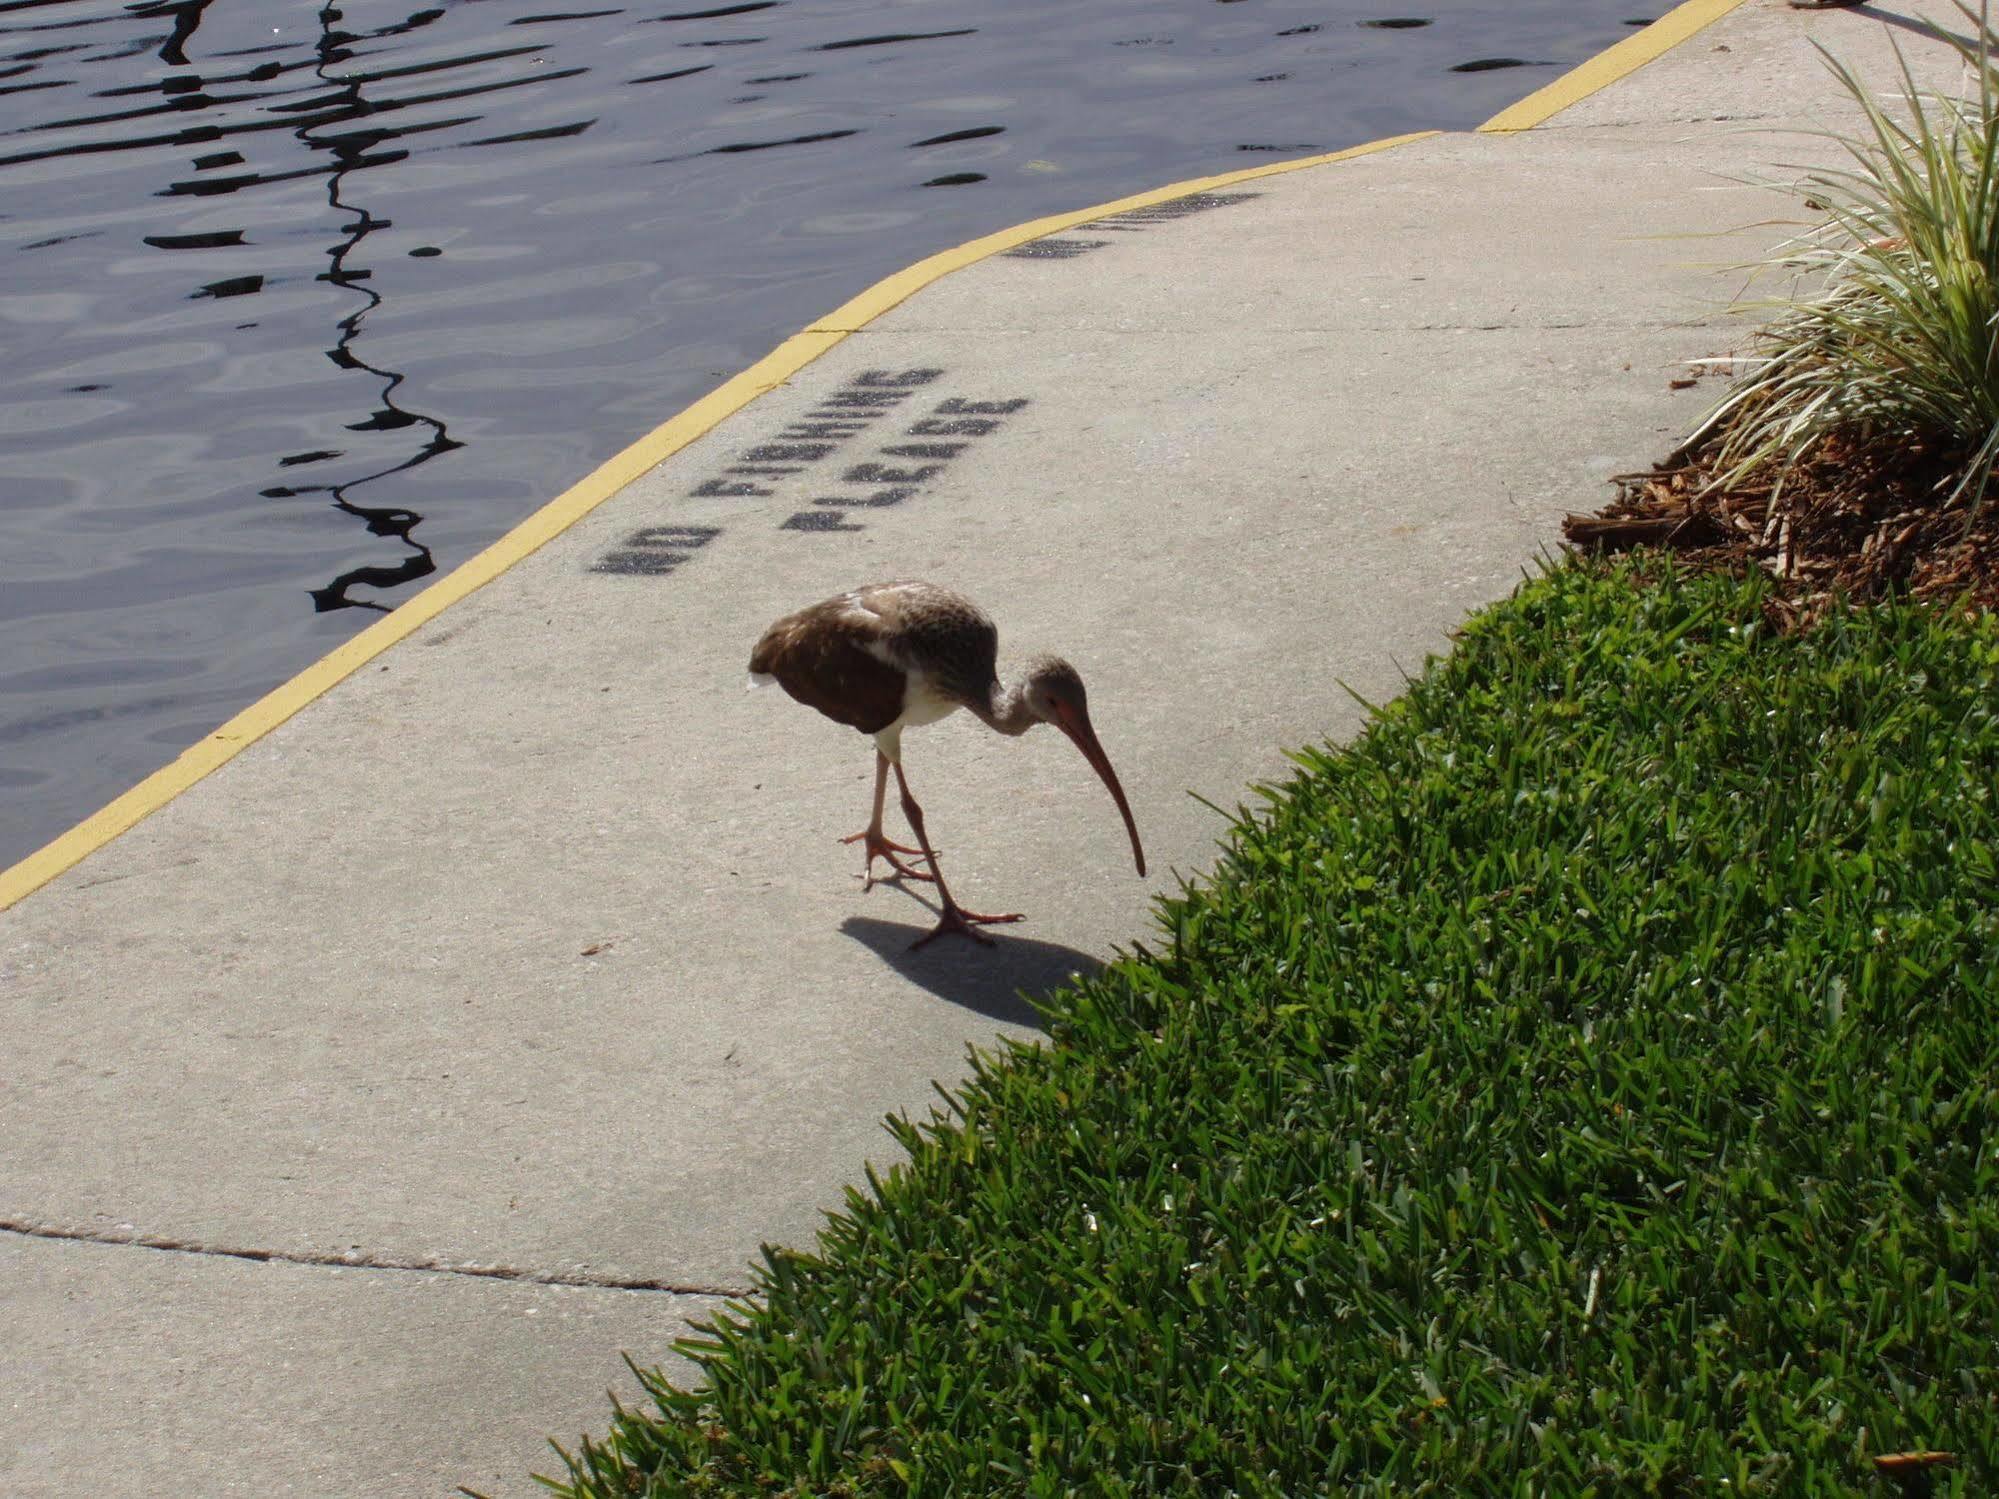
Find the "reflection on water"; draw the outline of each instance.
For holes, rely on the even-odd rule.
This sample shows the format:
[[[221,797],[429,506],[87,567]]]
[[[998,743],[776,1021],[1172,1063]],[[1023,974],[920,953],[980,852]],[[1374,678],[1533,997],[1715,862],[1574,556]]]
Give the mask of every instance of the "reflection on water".
[[[0,866],[71,824],[726,376],[871,281],[932,251],[1012,223],[1242,163],[1245,153],[1314,153],[1413,128],[1471,125],[1629,32],[1636,0],[1441,0],[1415,15],[1356,0],[765,0],[554,7],[546,0],[310,5],[277,0],[0,0],[0,771]]]
[[[447,436],[441,420],[397,405],[393,395],[405,376],[370,363],[354,349],[365,316],[383,302],[380,294],[364,284],[372,274],[367,269],[348,269],[348,260],[372,231],[393,226],[341,197],[346,177],[364,167],[407,154],[382,155],[377,149],[397,132],[380,129],[325,131],[318,125],[301,125],[295,133],[308,147],[327,152],[336,165],[327,178],[328,204],[335,212],[349,214],[345,234],[328,252],[326,280],[361,297],[363,303],[338,323],[339,337],[330,355],[337,367],[375,377],[377,408],[348,429],[357,432],[403,432],[405,440],[421,432],[413,451],[388,466],[356,477],[321,485],[279,485],[259,491],[266,498],[280,499],[317,492],[329,493],[336,508],[361,520],[371,536],[396,538],[410,550],[392,565],[366,564],[344,570],[322,587],[309,590],[315,609],[322,612],[357,606],[385,612],[390,606],[374,599],[352,599],[348,590],[359,585],[389,591],[435,571],[433,555],[410,534],[422,517],[405,508],[356,504],[351,495],[363,485],[388,478],[462,446]],[[336,86],[334,118],[345,121],[373,113],[360,76],[342,79],[327,71],[351,56],[344,46],[357,38],[331,29],[341,13],[329,7],[319,13],[322,33],[317,45],[316,75]],[[294,454],[279,461],[286,466],[340,457],[338,452]]]

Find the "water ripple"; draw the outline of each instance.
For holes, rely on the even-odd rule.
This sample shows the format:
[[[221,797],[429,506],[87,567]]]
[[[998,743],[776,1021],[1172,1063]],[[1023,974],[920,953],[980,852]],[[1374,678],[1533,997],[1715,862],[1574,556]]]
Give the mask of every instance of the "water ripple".
[[[864,285],[934,250],[1028,219],[1242,163],[1242,153],[1324,150],[1404,129],[1472,124],[1627,33],[1621,0],[1472,0],[1401,18],[1355,0],[928,0],[919,31],[892,0],[550,6],[549,0],[441,3],[155,0],[0,0],[0,775],[0,865],[22,856],[494,536],[607,456]]]

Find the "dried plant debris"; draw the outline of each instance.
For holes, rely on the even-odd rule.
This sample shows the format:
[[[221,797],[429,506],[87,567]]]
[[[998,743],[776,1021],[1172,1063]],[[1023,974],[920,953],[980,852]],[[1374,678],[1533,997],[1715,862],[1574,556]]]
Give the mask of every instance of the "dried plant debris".
[[[1835,600],[1870,601],[1899,597],[1988,608],[1999,605],[1999,506],[1991,490],[1984,505],[1950,497],[1965,455],[1927,451],[1919,445],[1835,438],[1779,479],[1767,476],[1721,483],[1713,444],[1677,454],[1652,472],[1617,477],[1618,498],[1593,516],[1570,515],[1563,524],[1565,539],[1581,550],[1605,554],[1647,545],[1670,549],[1696,568],[1715,570],[1762,569],[1778,582],[1769,607],[1774,623],[1793,626],[1814,623]]]

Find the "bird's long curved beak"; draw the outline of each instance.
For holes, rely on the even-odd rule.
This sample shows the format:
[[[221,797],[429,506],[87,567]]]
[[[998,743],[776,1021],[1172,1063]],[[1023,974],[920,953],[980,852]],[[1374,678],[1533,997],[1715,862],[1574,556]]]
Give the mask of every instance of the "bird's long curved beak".
[[[1134,818],[1118,779],[1085,714],[1066,711],[1058,711],[1056,724],[1074,743],[1107,786],[1123,818],[1129,835],[1138,875],[1142,877],[1146,874],[1145,858]]]

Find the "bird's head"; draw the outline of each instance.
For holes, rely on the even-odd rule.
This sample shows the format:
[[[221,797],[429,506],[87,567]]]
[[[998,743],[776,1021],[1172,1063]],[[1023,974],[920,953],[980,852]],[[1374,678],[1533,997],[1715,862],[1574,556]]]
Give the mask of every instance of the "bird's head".
[[[1145,875],[1145,860],[1135,821],[1117,777],[1096,736],[1089,717],[1086,690],[1080,675],[1067,661],[1055,656],[1038,656],[1028,662],[1023,685],[1024,700],[1035,718],[1059,728],[1078,748],[1109,789],[1127,827],[1138,874]]]
[[[1058,656],[1040,655],[1028,660],[1024,674],[1024,694],[1033,715],[1041,721],[1060,726],[1065,714],[1087,723],[1087,693],[1080,675],[1070,663]]]

